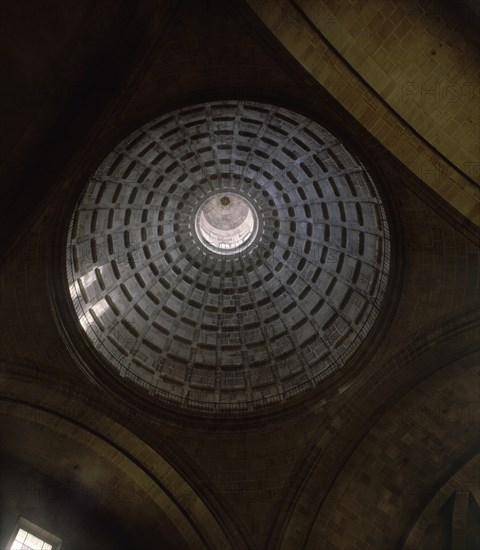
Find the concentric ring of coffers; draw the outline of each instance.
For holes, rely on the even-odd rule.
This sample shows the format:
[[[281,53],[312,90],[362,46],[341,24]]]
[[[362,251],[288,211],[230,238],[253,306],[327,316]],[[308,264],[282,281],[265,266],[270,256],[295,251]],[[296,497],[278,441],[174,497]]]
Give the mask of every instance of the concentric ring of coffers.
[[[247,411],[279,403],[310,389],[345,364],[365,338],[375,320],[384,297],[389,268],[389,236],[385,212],[375,184],[359,160],[330,132],[305,116],[277,106],[247,101],[220,101],[191,106],[166,114],[134,131],[107,156],[89,180],[72,217],[67,244],[67,272],[71,298],[87,339],[118,374],[135,382],[152,397],[187,408],[213,412]],[[253,212],[255,228],[242,228],[247,237],[222,255],[199,228],[199,214],[212,197],[225,203],[232,198],[239,201],[239,219]],[[229,228],[220,220],[221,210],[209,216],[223,231]]]

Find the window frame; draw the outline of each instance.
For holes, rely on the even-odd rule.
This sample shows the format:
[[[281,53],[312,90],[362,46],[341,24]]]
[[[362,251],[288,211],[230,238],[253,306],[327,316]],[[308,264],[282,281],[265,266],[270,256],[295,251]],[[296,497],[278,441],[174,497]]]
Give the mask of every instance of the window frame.
[[[30,534],[40,539],[44,542],[51,545],[53,550],[60,550],[63,542],[59,537],[23,517],[20,517],[17,522],[12,535],[7,544],[7,550],[11,550],[11,547],[15,541],[20,528],[26,531]]]

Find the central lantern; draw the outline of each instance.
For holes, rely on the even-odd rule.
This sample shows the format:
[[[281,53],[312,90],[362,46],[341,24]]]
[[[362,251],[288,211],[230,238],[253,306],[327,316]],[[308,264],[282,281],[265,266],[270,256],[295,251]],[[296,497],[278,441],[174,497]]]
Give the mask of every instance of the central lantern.
[[[384,295],[389,268],[389,239],[385,213],[376,186],[361,163],[338,139],[319,124],[295,112],[271,105],[236,100],[202,104],[178,110],[141,127],[116,147],[94,172],[73,214],[67,244],[67,268],[70,293],[83,332],[103,360],[104,367],[138,384],[151,396],[184,407],[219,412],[249,410],[278,403],[311,388],[345,364],[366,337],[378,313]]]
[[[258,230],[258,217],[252,204],[237,193],[229,192],[216,193],[204,202],[198,210],[195,222],[196,233],[201,242],[210,250],[222,254],[234,254],[243,250],[254,240]]]

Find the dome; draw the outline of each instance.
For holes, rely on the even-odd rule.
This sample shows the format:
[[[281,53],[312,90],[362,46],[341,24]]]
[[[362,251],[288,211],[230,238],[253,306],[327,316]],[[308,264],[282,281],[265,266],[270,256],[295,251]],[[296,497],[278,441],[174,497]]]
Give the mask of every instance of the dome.
[[[225,101],[202,104],[174,111],[139,128],[109,154],[90,179],[72,217],[67,245],[67,271],[71,298],[87,339],[118,375],[134,381],[150,395],[185,408],[218,411],[248,410],[284,401],[315,386],[346,363],[368,334],[383,300],[389,268],[389,238],[385,212],[375,184],[361,163],[339,140],[319,124],[295,112],[275,106],[253,102]]]

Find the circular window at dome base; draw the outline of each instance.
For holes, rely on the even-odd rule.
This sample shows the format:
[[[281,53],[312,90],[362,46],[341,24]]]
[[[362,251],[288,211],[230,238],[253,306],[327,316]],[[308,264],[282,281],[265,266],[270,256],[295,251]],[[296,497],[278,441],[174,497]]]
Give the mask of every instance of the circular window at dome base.
[[[73,213],[67,243],[67,271],[70,294],[85,339],[118,376],[133,382],[153,398],[184,408],[213,412],[248,411],[284,402],[314,387],[343,367],[365,339],[382,305],[390,267],[390,243],[386,215],[376,185],[361,162],[338,139],[318,123],[292,111],[273,105],[243,101],[222,101],[196,105],[171,112],[139,128],[112,150],[91,177]]]

